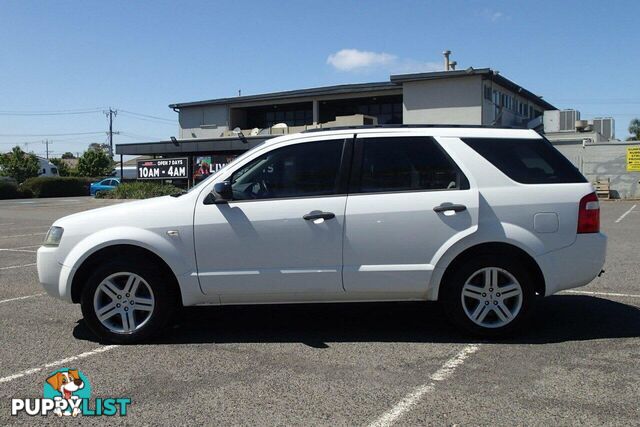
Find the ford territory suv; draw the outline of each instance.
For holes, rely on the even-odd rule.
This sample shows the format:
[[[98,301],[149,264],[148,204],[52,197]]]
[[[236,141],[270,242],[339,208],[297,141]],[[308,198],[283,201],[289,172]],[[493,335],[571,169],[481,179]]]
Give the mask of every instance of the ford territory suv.
[[[599,230],[599,203],[593,188],[575,167],[544,138],[532,130],[462,127],[414,127],[398,126],[311,131],[274,138],[249,151],[184,194],[119,204],[64,217],[53,224],[37,257],[39,280],[49,294],[71,303],[79,303],[88,326],[102,339],[123,343],[138,342],[160,332],[180,306],[240,304],[396,301],[439,301],[453,322],[472,334],[494,337],[510,333],[523,325],[539,297],[588,284],[600,273],[605,260],[606,238]]]

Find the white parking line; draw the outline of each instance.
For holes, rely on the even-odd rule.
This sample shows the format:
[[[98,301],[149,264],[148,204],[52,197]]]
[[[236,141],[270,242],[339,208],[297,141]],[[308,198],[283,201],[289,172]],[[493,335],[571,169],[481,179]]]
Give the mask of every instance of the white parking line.
[[[46,293],[38,293],[40,294],[36,294],[25,296],[13,298],[2,300],[0,300],[0,304],[14,301],[23,300],[41,296],[46,295]]]
[[[31,264],[19,265],[4,267],[0,267],[0,270],[5,270],[18,268],[34,266],[37,264],[35,263],[29,263]]]
[[[631,208],[621,215],[615,222],[616,223],[618,223],[623,219],[636,208],[637,205],[635,203]]]
[[[462,365],[467,358],[479,349],[479,345],[475,344],[470,344],[465,347],[453,357],[445,362],[440,369],[430,376],[431,381],[418,387],[412,392],[406,396],[391,409],[385,413],[375,421],[368,426],[373,427],[386,427],[392,424],[405,413],[411,409],[421,400],[423,396],[435,390],[436,382],[442,382],[451,376],[455,371],[458,366]]]
[[[120,345],[110,345],[102,347],[74,356],[52,362],[39,367],[28,369],[6,377],[0,378],[0,384],[14,380],[43,370],[44,369],[53,367],[65,364],[76,360],[85,358],[117,348]]]
[[[21,249],[5,248],[0,248],[0,251],[19,252],[26,252],[31,253],[35,253],[38,251],[32,250]]]
[[[0,223],[0,226],[12,225],[15,223]]]
[[[585,291],[566,290],[561,292],[563,293],[580,294],[589,295],[604,296],[619,297],[623,297],[640,298],[640,295],[634,294],[613,293],[601,292]]]
[[[35,233],[25,234],[6,236],[0,236],[0,239],[4,239],[18,237],[35,236],[44,235],[46,234],[46,230],[45,232]]]

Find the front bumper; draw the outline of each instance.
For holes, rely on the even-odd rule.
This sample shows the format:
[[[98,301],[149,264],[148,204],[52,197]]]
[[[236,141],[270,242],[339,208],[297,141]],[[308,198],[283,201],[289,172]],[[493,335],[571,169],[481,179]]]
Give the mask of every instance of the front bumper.
[[[607,237],[601,233],[588,233],[586,234],[578,234],[575,242],[570,246],[550,252],[536,258],[545,278],[546,286],[545,296],[554,294],[562,290],[588,285],[601,272],[605,262],[606,255]]]
[[[39,281],[47,293],[52,296],[66,301],[71,302],[71,293],[67,283],[71,271],[70,267],[66,267],[58,261],[57,247],[53,247],[41,246],[37,252],[37,268]]]

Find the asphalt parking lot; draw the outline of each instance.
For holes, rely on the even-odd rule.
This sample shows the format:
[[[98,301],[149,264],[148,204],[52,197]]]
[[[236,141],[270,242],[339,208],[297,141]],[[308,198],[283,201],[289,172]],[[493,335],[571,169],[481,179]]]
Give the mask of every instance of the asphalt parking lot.
[[[35,252],[50,224],[58,217],[114,202],[84,198],[0,201],[0,424],[41,423],[44,418],[10,417],[10,398],[41,397],[46,374],[62,366],[80,369],[89,377],[94,397],[130,397],[132,401],[127,418],[110,418],[108,423],[288,425],[292,424],[335,425],[414,425],[419,424],[456,425],[640,424],[640,206],[631,209],[637,202],[602,202],[602,228],[610,238],[605,274],[585,287],[545,299],[539,305],[529,329],[517,338],[498,343],[470,341],[451,328],[435,303],[358,304],[257,307],[205,307],[185,309],[177,323],[156,343],[134,346],[110,346],[97,342],[84,325],[79,308],[45,296],[37,278]],[[98,417],[82,421],[106,422]]]

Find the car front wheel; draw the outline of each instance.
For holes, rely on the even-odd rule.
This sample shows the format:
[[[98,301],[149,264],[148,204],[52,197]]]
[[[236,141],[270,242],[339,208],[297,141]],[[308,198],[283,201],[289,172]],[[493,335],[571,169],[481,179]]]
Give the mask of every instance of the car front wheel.
[[[532,275],[518,260],[503,256],[484,255],[458,266],[443,290],[443,300],[447,312],[454,322],[465,330],[474,334],[487,337],[499,337],[509,334],[522,326],[532,309],[535,298],[535,293]]]
[[[81,305],[84,318],[91,330],[102,340],[117,343],[133,343],[143,341],[153,336],[165,327],[174,311],[178,300],[172,287],[150,266],[138,266],[116,261],[107,263],[96,270],[90,277],[82,293]]]

